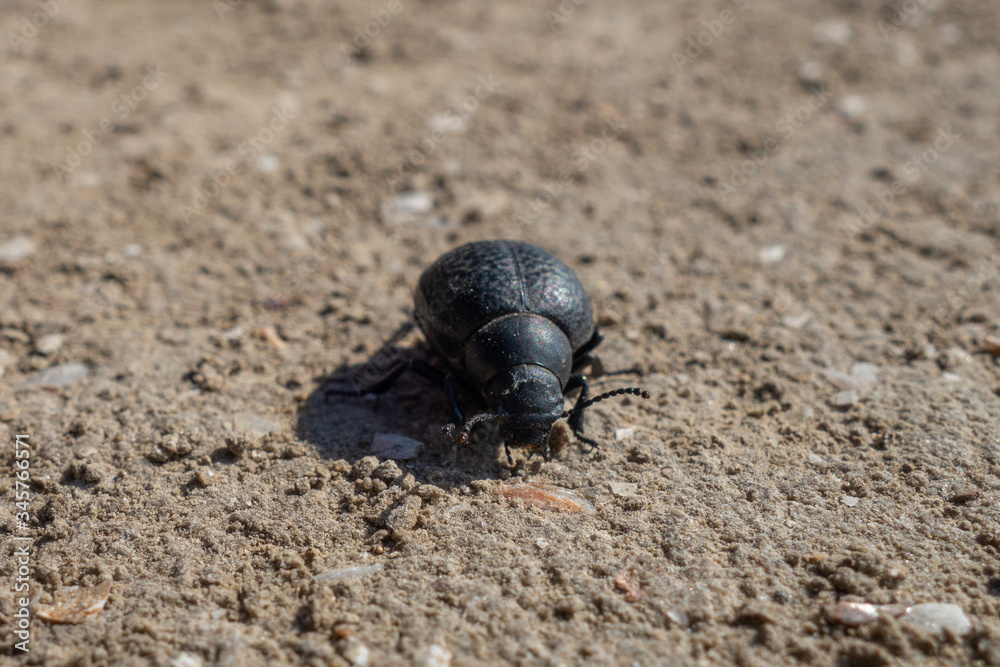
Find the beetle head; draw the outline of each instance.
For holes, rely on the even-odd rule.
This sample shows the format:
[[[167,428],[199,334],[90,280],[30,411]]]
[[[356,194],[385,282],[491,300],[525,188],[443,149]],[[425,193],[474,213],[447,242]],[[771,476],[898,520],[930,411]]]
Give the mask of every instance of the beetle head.
[[[552,425],[562,415],[564,399],[561,385],[557,376],[547,369],[533,364],[520,364],[497,375],[485,389],[484,394],[489,408],[495,415],[501,434],[508,446],[538,448],[546,445]]]

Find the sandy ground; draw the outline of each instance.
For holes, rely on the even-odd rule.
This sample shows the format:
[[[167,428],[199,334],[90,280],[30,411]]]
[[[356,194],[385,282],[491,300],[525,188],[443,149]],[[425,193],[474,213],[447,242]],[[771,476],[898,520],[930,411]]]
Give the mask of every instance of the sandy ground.
[[[422,664],[881,664],[1000,663],[1000,368],[997,363],[1000,187],[1000,5],[972,0],[653,2],[418,2],[49,0],[0,2],[5,43],[1,71],[0,396],[3,664],[87,665]],[[439,439],[448,408],[441,389],[409,377],[380,399],[322,399],[323,376],[380,367],[379,350],[410,317],[413,287],[424,266],[459,242],[500,237],[525,239],[553,251],[580,273],[608,339],[599,351],[607,368],[641,367],[642,377],[597,380],[601,390],[637,381],[655,397],[603,403],[589,413],[589,433],[605,443],[598,451],[570,442],[547,465],[519,454],[511,471],[496,437],[484,431],[468,449]],[[27,655],[15,648],[19,546],[27,542],[34,614],[110,581],[106,605],[79,609],[72,625],[32,618]],[[398,434],[426,443],[415,458],[389,463],[370,458],[375,434]],[[31,496],[25,509],[16,505],[16,434],[27,434]],[[956,604],[946,628],[903,611],[920,602]],[[571,498],[558,507],[537,507],[538,491],[509,490],[522,483],[555,485]],[[402,354],[425,354],[415,331],[399,341]]]

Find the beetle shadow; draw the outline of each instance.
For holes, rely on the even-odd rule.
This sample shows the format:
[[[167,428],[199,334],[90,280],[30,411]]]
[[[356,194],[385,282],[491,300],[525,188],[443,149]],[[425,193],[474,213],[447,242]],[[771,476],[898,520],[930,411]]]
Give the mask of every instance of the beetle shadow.
[[[444,387],[411,372],[404,372],[383,394],[358,396],[327,394],[330,387],[353,391],[362,390],[383,377],[397,362],[416,357],[430,362],[434,357],[419,338],[409,336],[416,329],[411,322],[404,325],[365,362],[343,365],[328,374],[313,379],[316,385],[299,409],[296,421],[296,435],[331,459],[343,459],[351,466],[367,456],[376,456],[380,462],[392,458],[372,450],[372,442],[376,434],[388,434],[412,439],[423,443],[414,457],[393,459],[405,473],[411,473],[419,483],[430,483],[446,489],[463,486],[474,480],[504,476],[506,465],[498,429],[492,424],[482,425],[472,432],[469,444],[463,445],[442,435],[442,428],[449,418],[449,406]],[[459,399],[468,416],[481,408],[470,397],[463,396]]]

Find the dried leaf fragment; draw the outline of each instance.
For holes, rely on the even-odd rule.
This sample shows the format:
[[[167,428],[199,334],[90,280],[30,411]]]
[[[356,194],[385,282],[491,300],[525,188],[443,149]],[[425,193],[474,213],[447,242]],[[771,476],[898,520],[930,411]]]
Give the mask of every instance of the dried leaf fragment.
[[[502,486],[495,489],[494,493],[510,500],[517,499],[545,511],[560,511],[581,514],[591,514],[595,511],[591,503],[578,494],[568,489],[549,484],[539,483],[526,483],[510,486]]]
[[[53,623],[66,624],[77,624],[85,622],[103,609],[108,599],[112,583],[108,580],[94,587],[71,587],[60,592],[56,597],[55,603],[49,606],[36,606],[35,615],[39,618]]]

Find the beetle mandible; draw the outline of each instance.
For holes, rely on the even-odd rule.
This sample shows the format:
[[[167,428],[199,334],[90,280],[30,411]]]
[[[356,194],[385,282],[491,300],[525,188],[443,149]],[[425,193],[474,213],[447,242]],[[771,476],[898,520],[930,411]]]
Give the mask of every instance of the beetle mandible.
[[[634,387],[620,388],[589,399],[589,382],[583,371],[595,361],[591,353],[604,339],[594,324],[593,305],[575,272],[549,252],[527,243],[508,240],[472,242],[447,252],[422,273],[415,294],[415,318],[433,353],[447,366],[447,373],[419,358],[402,359],[368,387],[350,391],[327,389],[326,394],[353,395],[380,394],[387,390],[404,371],[411,370],[445,387],[452,417],[442,431],[449,436],[457,432],[461,443],[467,443],[473,426],[486,421],[497,422],[506,447],[521,447],[536,450],[544,446],[545,461],[551,458],[549,435],[554,422],[566,417],[576,438],[595,446],[596,442],[584,436],[584,409],[609,397],[630,394],[650,399],[650,392]],[[461,389],[482,399],[488,410],[466,419],[457,399]],[[564,411],[565,394],[579,388],[580,394],[572,410]]]

